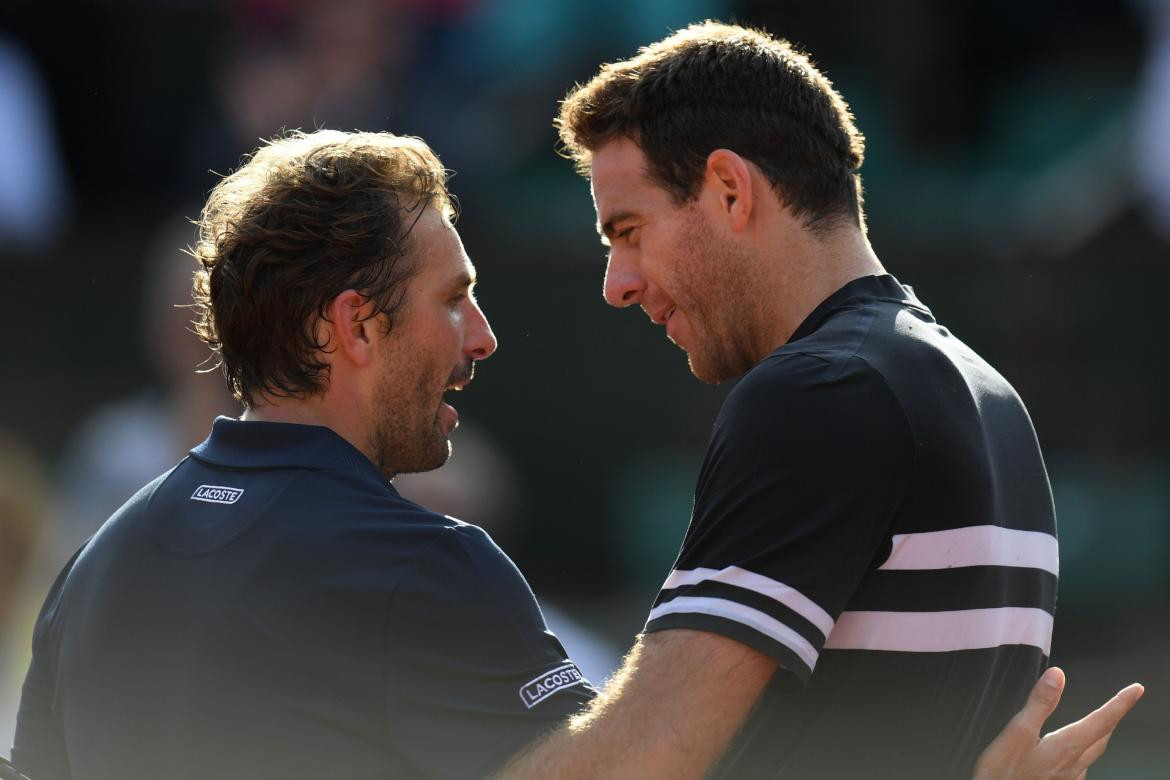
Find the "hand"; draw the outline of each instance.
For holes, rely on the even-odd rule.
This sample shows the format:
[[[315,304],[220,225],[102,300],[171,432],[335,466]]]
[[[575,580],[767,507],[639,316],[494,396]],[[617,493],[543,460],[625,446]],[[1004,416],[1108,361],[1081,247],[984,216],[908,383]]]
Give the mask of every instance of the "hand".
[[[1144,693],[1144,686],[1135,683],[1122,690],[1101,707],[1078,721],[1041,737],[1040,730],[1059,702],[1067,679],[1061,669],[1052,666],[1043,674],[1034,686],[1025,705],[981,755],[976,765],[973,780],[1084,780],[1087,770],[1104,752],[1114,729]]]

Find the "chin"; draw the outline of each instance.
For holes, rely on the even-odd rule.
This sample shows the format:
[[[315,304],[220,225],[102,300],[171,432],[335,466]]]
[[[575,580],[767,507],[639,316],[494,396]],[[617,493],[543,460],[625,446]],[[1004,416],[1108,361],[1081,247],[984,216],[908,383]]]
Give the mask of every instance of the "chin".
[[[439,434],[425,442],[419,442],[417,447],[409,449],[401,446],[387,448],[398,456],[397,462],[379,464],[380,468],[391,480],[396,474],[419,473],[431,471],[439,468],[447,462],[451,454],[452,449],[450,441],[443,435]]]
[[[688,353],[688,365],[692,374],[702,382],[714,385],[737,378],[743,375],[750,367],[743,368],[733,367],[722,360],[711,360],[702,355],[695,353]]]
[[[437,464],[432,468],[438,468],[446,464],[453,452],[453,446],[449,439],[444,439],[439,458]]]
[[[432,471],[441,467],[449,460],[452,450],[450,440],[444,437],[439,441],[434,442],[433,446],[429,447],[424,457],[419,458],[412,468],[405,470],[412,473]]]

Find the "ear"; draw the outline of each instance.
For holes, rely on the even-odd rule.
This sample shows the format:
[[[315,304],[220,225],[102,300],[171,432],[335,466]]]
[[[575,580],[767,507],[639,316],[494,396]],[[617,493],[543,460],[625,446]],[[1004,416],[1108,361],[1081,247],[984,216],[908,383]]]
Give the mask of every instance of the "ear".
[[[748,162],[738,154],[728,149],[716,149],[708,155],[705,172],[705,185],[717,197],[720,212],[728,218],[730,227],[736,232],[744,230],[748,225],[754,209],[753,177]]]
[[[318,324],[318,340],[325,345],[334,360],[342,359],[359,366],[368,366],[374,361],[379,334],[374,331],[380,327],[375,306],[369,299],[352,289],[347,289],[336,296],[329,304],[326,311],[327,317]]]

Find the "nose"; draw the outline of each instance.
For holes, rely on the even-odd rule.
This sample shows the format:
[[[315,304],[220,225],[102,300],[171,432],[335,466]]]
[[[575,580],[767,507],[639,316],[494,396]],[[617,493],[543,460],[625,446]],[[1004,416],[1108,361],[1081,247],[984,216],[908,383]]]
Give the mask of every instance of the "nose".
[[[464,353],[473,360],[482,360],[488,357],[496,351],[498,344],[497,340],[485,315],[479,305],[472,301],[470,316],[465,319],[466,331],[464,341]]]
[[[628,253],[612,249],[607,265],[603,288],[604,299],[611,305],[617,307],[624,307],[640,303],[646,288],[646,281],[635,261],[628,257]]]

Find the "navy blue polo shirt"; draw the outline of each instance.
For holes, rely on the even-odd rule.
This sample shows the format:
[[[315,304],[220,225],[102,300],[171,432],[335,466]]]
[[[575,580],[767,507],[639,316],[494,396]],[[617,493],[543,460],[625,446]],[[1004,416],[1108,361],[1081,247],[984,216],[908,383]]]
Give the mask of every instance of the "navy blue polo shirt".
[[[172,470],[146,486],[113,516],[67,566],[53,585],[35,630],[33,661],[25,684],[13,753],[15,763],[37,780],[126,778],[483,777],[595,695],[545,625],[532,592],[515,566],[481,529],[424,509],[401,497],[367,458],[328,428],[218,418],[209,437]]]

